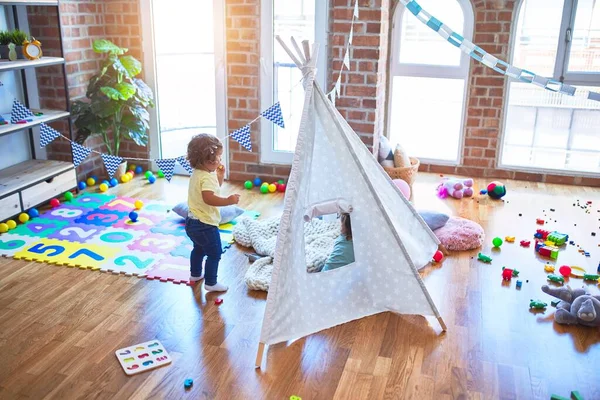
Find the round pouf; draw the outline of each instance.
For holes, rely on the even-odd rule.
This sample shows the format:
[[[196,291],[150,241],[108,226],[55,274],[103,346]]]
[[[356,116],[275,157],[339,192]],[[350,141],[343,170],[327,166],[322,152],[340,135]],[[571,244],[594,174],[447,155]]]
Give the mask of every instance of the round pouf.
[[[410,199],[411,195],[411,189],[408,183],[405,181],[401,179],[393,179],[393,182],[395,185],[401,192],[407,200]]]
[[[444,247],[451,251],[462,251],[474,249],[483,245],[485,234],[483,228],[476,222],[466,219],[458,217],[451,217],[444,226],[434,231],[434,233]]]
[[[487,185],[487,193],[491,198],[495,199],[499,199],[506,195],[506,188],[504,184],[500,182],[496,181],[494,181]]]

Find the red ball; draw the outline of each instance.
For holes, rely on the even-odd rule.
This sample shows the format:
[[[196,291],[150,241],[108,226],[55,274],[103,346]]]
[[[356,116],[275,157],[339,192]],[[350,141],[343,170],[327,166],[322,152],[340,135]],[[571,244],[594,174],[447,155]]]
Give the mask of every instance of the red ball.
[[[52,208],[55,208],[59,206],[60,205],[60,201],[58,199],[54,198],[50,200],[50,204]]]
[[[490,182],[492,183],[488,184],[487,189],[488,192],[492,192],[495,188],[496,187],[496,183],[494,182]]]
[[[444,258],[443,253],[439,250],[434,254],[433,259],[436,263],[438,263]]]
[[[280,192],[285,192],[286,190],[286,185],[284,184],[280,184],[277,186],[277,190]]]
[[[568,266],[566,265],[564,265],[559,268],[559,273],[564,277],[569,277],[571,273],[572,269]]]

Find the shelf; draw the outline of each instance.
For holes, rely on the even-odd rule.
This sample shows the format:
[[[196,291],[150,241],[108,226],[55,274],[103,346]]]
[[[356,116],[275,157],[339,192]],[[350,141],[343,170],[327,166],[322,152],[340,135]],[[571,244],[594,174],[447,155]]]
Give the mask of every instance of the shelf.
[[[4,1],[0,0],[0,5],[18,5],[33,6],[38,5],[57,6],[58,4],[58,0],[20,0]]]
[[[65,62],[64,58],[56,57],[43,57],[37,60],[20,60],[14,61],[0,60],[0,71],[4,71],[38,67],[54,65],[62,64]],[[0,0],[0,6],[2,3]]]
[[[64,118],[70,116],[69,112],[65,111],[49,110],[41,109],[43,110],[31,110],[35,113],[37,112],[41,112],[45,115],[38,117],[34,117],[33,121],[22,124],[12,124],[0,125],[0,136],[13,132],[30,128],[38,125],[42,123],[50,122]],[[10,121],[10,115],[8,115],[8,119],[6,121]]]
[[[34,184],[51,178],[61,173],[74,169],[74,165],[70,162],[47,160],[29,160],[1,170],[0,171],[0,197],[4,196],[23,189]]]

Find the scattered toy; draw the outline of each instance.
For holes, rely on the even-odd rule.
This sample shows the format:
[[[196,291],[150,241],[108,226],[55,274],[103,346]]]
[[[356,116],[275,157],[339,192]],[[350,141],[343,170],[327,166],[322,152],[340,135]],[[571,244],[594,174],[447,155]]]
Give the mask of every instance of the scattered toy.
[[[537,218],[536,221],[537,224],[540,224],[542,225],[546,222],[542,219],[540,218]]]
[[[187,389],[191,388],[193,385],[193,379],[192,379],[189,378],[184,381],[184,388]]]
[[[488,256],[481,253],[478,253],[478,260],[487,263],[491,263],[492,259],[492,258]]]
[[[214,302],[217,305],[219,305],[223,303],[223,299],[221,298],[216,298]]]
[[[506,236],[505,239],[505,241],[509,243],[513,243],[515,241],[515,237],[513,236]]]
[[[529,247],[531,242],[526,240],[521,240],[520,243],[521,246],[524,247]]]
[[[502,268],[502,276],[503,280],[508,281],[510,281],[513,275],[513,271],[514,270],[503,267]]]
[[[583,280],[586,281],[599,281],[600,279],[600,275],[596,274],[584,274],[583,276]]]
[[[530,301],[529,308],[538,309],[543,309],[547,307],[547,303],[545,303],[539,300],[535,300],[531,299]]]
[[[564,284],[564,278],[560,276],[552,274],[551,274],[547,276],[547,280],[548,280],[555,283]]]
[[[551,265],[547,264],[544,266],[544,270],[547,272],[548,272],[552,273],[555,272],[555,267]]]
[[[564,277],[569,277],[571,274],[571,267],[567,266],[568,265],[564,265],[559,268],[559,273]]]
[[[433,257],[433,260],[437,263],[439,263],[444,258],[443,253],[439,250],[437,250]]]
[[[517,280],[516,284],[516,288],[518,288],[518,289],[522,287],[522,281],[518,280]]]

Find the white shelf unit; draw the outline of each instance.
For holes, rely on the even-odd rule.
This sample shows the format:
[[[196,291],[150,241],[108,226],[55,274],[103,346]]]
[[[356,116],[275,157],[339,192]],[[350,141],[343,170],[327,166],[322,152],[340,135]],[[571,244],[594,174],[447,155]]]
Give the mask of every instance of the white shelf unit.
[[[31,110],[44,114],[31,119],[32,121],[21,124],[8,124],[0,126],[0,136],[28,134],[30,159],[7,167],[0,171],[0,222],[45,202],[54,197],[77,187],[76,171],[72,162],[40,159],[36,158],[36,149],[39,149],[39,144],[33,135],[33,128],[41,124],[64,119],[68,120],[68,132],[60,132],[72,139],[72,125],[69,110]],[[66,104],[70,107],[70,100],[68,96],[67,77],[64,57],[43,57],[38,60],[24,60],[10,61],[0,60],[0,72],[7,71],[19,71],[23,89],[23,104],[30,109],[30,97],[39,95],[28,90],[27,79],[35,79],[35,74],[24,72],[35,68],[53,65],[61,65],[65,84],[65,90]],[[57,7],[59,30],[62,34],[59,2],[55,0],[40,0],[34,1],[20,0],[0,1],[0,6],[12,6],[6,8],[7,16],[12,11],[13,24],[15,28],[19,28],[19,23],[26,14],[26,6],[36,5]],[[62,37],[58,37],[61,44],[61,53],[64,54]]]

